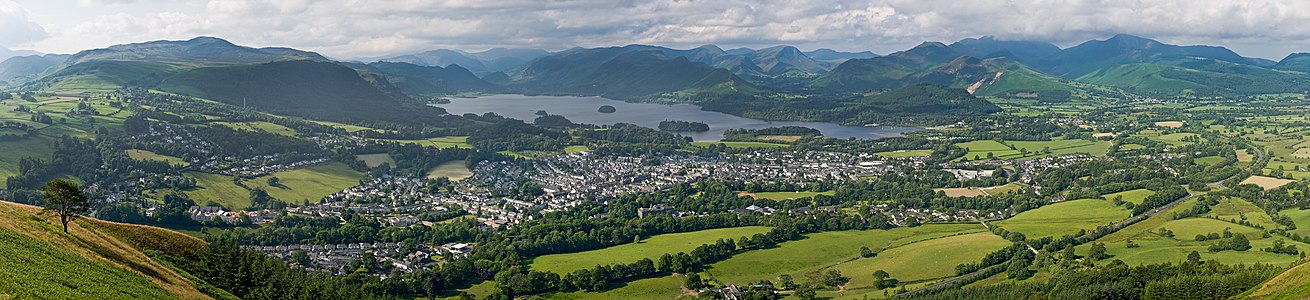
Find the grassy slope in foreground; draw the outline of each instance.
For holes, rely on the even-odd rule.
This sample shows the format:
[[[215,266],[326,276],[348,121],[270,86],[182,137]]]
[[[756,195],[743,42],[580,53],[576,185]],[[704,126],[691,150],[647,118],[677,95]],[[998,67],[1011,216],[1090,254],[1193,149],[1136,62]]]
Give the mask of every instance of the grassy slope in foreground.
[[[37,207],[0,201],[0,246],[0,279],[0,297],[67,299],[166,299],[170,298],[191,299],[209,299],[210,297],[199,291],[193,283],[173,270],[153,260],[137,248],[154,243],[175,245],[177,249],[160,248],[167,252],[183,251],[187,248],[198,250],[203,242],[178,233],[152,227],[114,223],[90,219],[82,219],[69,224],[70,235],[63,233],[57,221],[43,217],[33,217],[42,210]]]
[[[1310,262],[1304,262],[1270,279],[1264,283],[1243,294],[1239,295],[1233,298],[1256,299],[1304,299],[1310,296]]]

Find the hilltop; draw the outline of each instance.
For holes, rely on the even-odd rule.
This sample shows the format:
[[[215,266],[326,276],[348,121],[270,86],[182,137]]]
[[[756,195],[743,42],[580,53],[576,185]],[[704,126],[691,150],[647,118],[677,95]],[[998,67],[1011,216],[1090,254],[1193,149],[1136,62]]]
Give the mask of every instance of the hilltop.
[[[168,255],[189,256],[200,252],[205,246],[203,241],[177,232],[149,226],[126,224],[83,218],[69,224],[70,235],[63,233],[55,221],[36,216],[42,208],[22,204],[0,201],[0,241],[0,276],[8,279],[0,282],[0,299],[6,295],[18,298],[64,298],[211,299],[191,277],[156,261],[145,253],[157,251]]]

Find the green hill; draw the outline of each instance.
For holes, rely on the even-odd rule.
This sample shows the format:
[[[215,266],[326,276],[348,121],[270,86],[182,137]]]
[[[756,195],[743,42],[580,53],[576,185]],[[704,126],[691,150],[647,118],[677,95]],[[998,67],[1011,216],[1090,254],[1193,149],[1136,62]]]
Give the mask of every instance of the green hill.
[[[406,63],[378,62],[365,65],[354,65],[354,67],[375,73],[381,74],[393,85],[402,91],[412,95],[437,95],[464,92],[496,92],[502,88],[479,78],[469,70],[457,65],[452,65],[445,67],[424,66]]]
[[[33,80],[26,84],[27,88],[67,91],[78,91],[101,92],[113,90],[121,86],[152,86],[164,79],[187,70],[204,67],[246,65],[285,61],[329,61],[316,53],[284,48],[255,48],[239,46],[218,38],[198,37],[187,41],[158,41],[110,46],[106,48],[82,51],[47,69]]]
[[[49,54],[47,55],[19,56],[10,58],[0,62],[0,85],[4,85],[4,82],[17,82],[39,74],[57,65],[71,56],[65,55]]]
[[[670,57],[647,46],[623,47],[569,50],[537,59],[512,76],[510,87],[530,93],[595,95],[613,98],[638,98],[691,89],[708,88],[731,82],[738,87],[751,85],[728,71],[693,62],[684,57]]]
[[[430,116],[439,113],[440,109],[423,106],[412,101],[397,91],[384,79],[364,74],[336,63],[307,61],[283,61],[256,65],[209,67],[190,70],[165,79],[158,85],[158,89],[175,93],[219,101],[235,105],[247,105],[272,113],[333,120],[402,120],[413,117],[421,117],[425,111]]]
[[[0,298],[38,299],[211,299],[194,283],[185,276],[147,256],[143,251],[150,250],[180,256],[197,253],[204,247],[204,242],[183,234],[153,227],[115,223],[91,219],[81,219],[69,225],[70,234],[63,233],[57,221],[46,217],[34,217],[42,210],[37,207],[0,201],[0,279]]]
[[[1277,63],[1273,68],[1283,70],[1296,71],[1310,73],[1310,53],[1294,53],[1289,55]]]
[[[812,88],[834,92],[862,92],[879,89],[896,88],[920,84],[930,84],[961,88],[978,95],[1001,95],[1021,91],[1071,91],[1075,89],[1057,78],[1046,74],[1008,57],[997,57],[982,59],[962,53],[937,43],[926,43],[916,48],[882,57],[849,60],[809,84]],[[986,50],[972,50],[981,52]]]

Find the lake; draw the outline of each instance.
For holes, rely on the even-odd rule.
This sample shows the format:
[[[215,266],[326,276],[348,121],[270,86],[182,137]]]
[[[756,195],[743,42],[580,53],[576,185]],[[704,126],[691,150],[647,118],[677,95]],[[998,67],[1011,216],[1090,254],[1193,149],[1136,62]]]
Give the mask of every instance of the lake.
[[[490,111],[506,117],[530,122],[539,116],[534,115],[539,109],[551,114],[564,116],[575,123],[610,125],[617,123],[630,123],[655,129],[662,120],[676,120],[702,122],[709,125],[710,132],[683,132],[677,133],[697,141],[720,141],[725,130],[735,128],[755,129],[784,126],[801,126],[817,129],[825,136],[843,138],[877,138],[901,136],[904,132],[917,130],[920,128],[888,126],[867,127],[861,126],[845,126],[833,123],[815,122],[764,121],[740,117],[718,112],[705,111],[694,105],[686,104],[669,105],[648,103],[631,103],[597,97],[506,95],[492,95],[474,98],[451,98],[451,103],[432,105],[446,109],[449,113],[459,115],[467,113],[482,114]],[[610,105],[618,110],[613,113],[601,113],[597,110],[604,105]]]

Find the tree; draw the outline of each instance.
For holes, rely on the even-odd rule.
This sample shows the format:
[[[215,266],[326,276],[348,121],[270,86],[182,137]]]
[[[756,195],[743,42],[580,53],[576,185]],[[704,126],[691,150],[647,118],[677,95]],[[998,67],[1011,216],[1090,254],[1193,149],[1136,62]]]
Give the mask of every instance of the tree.
[[[783,274],[779,276],[779,283],[783,289],[790,290],[796,289],[797,286],[792,276],[787,274]]]
[[[687,273],[684,284],[687,288],[692,290],[696,290],[703,287],[703,282],[700,276],[696,273]]]
[[[1028,278],[1032,276],[1032,272],[1028,268],[1028,264],[1026,260],[1022,259],[1013,259],[1008,265],[1006,270],[1007,274],[1007,278],[1018,280],[1023,280]]]
[[[64,232],[68,234],[68,228],[67,224],[89,209],[88,197],[84,195],[77,185],[70,181],[62,179],[55,179],[50,181],[42,188],[45,201],[45,210],[53,212],[59,216]]]
[[[1104,259],[1110,257],[1105,253],[1106,249],[1104,243],[1092,243],[1088,253],[1088,257],[1093,260],[1099,260]]]
[[[867,258],[871,257],[875,257],[877,255],[871,249],[866,246],[860,248],[860,256],[863,257]]]
[[[845,284],[850,279],[842,275],[840,271],[830,269],[823,273],[821,277],[822,279],[822,283],[829,286],[839,286]]]
[[[795,295],[800,299],[816,299],[817,294],[814,287],[807,285],[803,285],[797,289]]]

